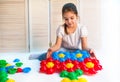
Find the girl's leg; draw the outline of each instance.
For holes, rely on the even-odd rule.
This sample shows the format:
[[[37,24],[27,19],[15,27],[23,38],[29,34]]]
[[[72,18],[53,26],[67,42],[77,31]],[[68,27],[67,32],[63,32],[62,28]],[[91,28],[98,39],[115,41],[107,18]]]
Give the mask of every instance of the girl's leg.
[[[29,60],[32,60],[37,59],[41,61],[46,59],[47,52],[45,52],[41,54],[33,54],[29,56]],[[61,48],[57,51],[56,52],[62,51],[65,52],[67,52],[70,50],[64,48]]]
[[[33,60],[37,59],[41,61],[46,59],[46,57],[47,53],[45,51],[44,53],[38,54],[33,54],[29,56],[29,60]]]
[[[39,59],[41,61],[46,59],[47,52],[43,53],[38,57],[38,61]]]
[[[40,54],[37,59],[41,61],[46,59],[47,52],[43,52],[45,53]],[[66,49],[62,48],[57,51],[55,52],[62,51],[66,51]]]

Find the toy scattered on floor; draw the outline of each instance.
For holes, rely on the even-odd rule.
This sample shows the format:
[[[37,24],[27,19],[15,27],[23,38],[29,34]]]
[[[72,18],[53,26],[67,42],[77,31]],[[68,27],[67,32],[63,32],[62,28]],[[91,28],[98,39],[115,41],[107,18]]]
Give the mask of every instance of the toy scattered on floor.
[[[27,67],[23,68],[23,70],[24,73],[28,73],[32,70],[31,69],[30,67]]]
[[[17,58],[12,61],[14,62],[20,62],[20,59]]]
[[[80,78],[79,77],[78,82],[88,82],[86,78]]]
[[[72,81],[68,78],[64,78],[61,82],[70,82]]]
[[[81,78],[73,80],[68,79],[70,78],[65,78],[60,82],[88,82],[86,78]]]
[[[83,74],[89,74],[87,75],[95,74],[100,70],[102,70],[102,66],[100,64],[99,60],[98,60],[94,58],[93,60],[90,56],[89,52],[84,50],[77,50],[73,52],[61,52],[63,51],[58,52],[54,52],[52,55],[52,57],[45,60],[41,61],[40,66],[40,72],[42,72],[48,74],[52,74],[56,72],[60,73],[60,77],[65,77],[69,79],[65,79],[62,81],[60,82],[87,82],[87,80],[82,78],[80,79],[77,78]]]
[[[14,74],[18,71],[17,70],[16,68],[12,68],[8,70],[8,73],[10,74]]]
[[[21,68],[17,68],[17,73],[19,73],[23,72],[23,69]]]
[[[15,82],[15,80],[11,79],[9,79],[5,82]]]
[[[18,62],[15,64],[17,67],[20,67],[24,64],[22,62]]]
[[[71,80],[75,80],[76,79],[77,80],[79,76],[83,75],[83,71],[79,69],[78,69],[73,72],[63,71],[60,73],[60,77],[66,77],[70,79]]]
[[[0,67],[5,67],[7,64],[6,60],[0,60]]]
[[[0,60],[0,82],[6,82],[8,79],[8,75],[5,67],[7,64],[8,63],[4,60]]]
[[[23,64],[24,63],[20,62],[20,59],[15,59],[13,62],[16,64],[14,65],[9,64],[6,60],[0,60],[0,82],[15,82],[15,80],[11,79],[8,78],[8,74],[13,74],[23,72],[24,73],[28,73],[32,70],[31,69],[30,67],[20,68]]]

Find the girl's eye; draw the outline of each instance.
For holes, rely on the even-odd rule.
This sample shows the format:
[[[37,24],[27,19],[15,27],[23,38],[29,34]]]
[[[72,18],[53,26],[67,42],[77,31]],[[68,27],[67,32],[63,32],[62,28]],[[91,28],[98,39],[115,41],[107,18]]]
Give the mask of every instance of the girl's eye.
[[[67,21],[69,19],[64,19]]]
[[[73,19],[75,18],[70,18]]]

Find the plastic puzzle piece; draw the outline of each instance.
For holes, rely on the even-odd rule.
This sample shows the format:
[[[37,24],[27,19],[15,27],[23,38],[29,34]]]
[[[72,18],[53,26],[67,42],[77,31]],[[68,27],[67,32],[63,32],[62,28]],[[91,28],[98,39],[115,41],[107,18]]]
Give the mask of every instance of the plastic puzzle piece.
[[[6,60],[0,60],[0,67],[5,67],[7,64]]]
[[[21,68],[17,68],[17,73],[23,72],[23,69]]]
[[[66,70],[69,72],[72,72],[76,70],[76,69],[80,69],[79,62],[77,61],[73,61],[69,59],[64,62],[61,62],[61,68],[60,69],[61,71]]]
[[[61,52],[63,51],[58,52],[54,52],[52,55],[52,57],[45,60],[41,61],[40,66],[41,64],[40,68],[40,72],[42,72],[48,74],[53,74],[53,73],[58,71],[61,72],[60,75],[60,77],[64,77],[66,78],[61,81],[62,82],[86,82],[88,81],[84,78],[77,79],[79,78],[77,77],[83,75],[83,73],[93,75],[91,74],[95,74],[98,72],[96,71],[102,70],[102,66],[100,65],[99,60],[98,60],[95,58],[90,58],[90,55],[88,51],[84,50],[77,50],[73,52]],[[57,64],[56,62],[57,60]]]
[[[58,52],[53,52],[52,57],[54,60],[60,60],[58,61],[63,62],[70,58],[70,53],[68,52],[64,52],[60,51]]]
[[[86,78],[80,78],[77,80],[78,79],[70,80],[69,78],[65,78],[60,82],[88,82]]]
[[[88,82],[87,79],[82,77],[83,78],[79,78],[78,81],[79,82]]]
[[[99,60],[90,58],[87,58],[83,61],[85,62],[80,63],[81,67],[81,69],[85,72],[83,73],[90,74],[96,74],[98,70],[102,70],[102,66],[100,65]]]
[[[8,66],[6,67],[6,71],[8,71],[10,69],[14,68],[16,66],[11,65],[13,66]]]
[[[15,74],[17,71],[17,69],[15,68],[10,68],[8,71],[9,74]]]
[[[0,82],[6,82],[8,79],[8,75],[6,71],[1,70],[0,73]]]
[[[53,58],[49,58],[46,60],[41,61],[40,66],[41,64],[40,68],[40,72],[43,72],[47,74],[53,74],[55,72],[59,71],[60,67],[60,62],[56,60],[51,59]]]
[[[21,62],[19,62],[15,64],[17,67],[20,67],[24,64]]]
[[[11,66],[12,66],[12,65],[8,63],[7,65],[6,63],[6,67]]]
[[[71,80],[67,78],[65,78],[60,82],[71,82]]]
[[[79,69],[78,69],[73,72],[63,71],[60,73],[60,77],[66,77],[72,80],[78,79],[78,75],[79,76],[83,75],[83,71]]]
[[[14,62],[20,62],[20,59],[17,58],[12,61]]]
[[[5,82],[15,82],[15,80],[11,79],[9,79]]]
[[[76,60],[80,62],[81,62],[86,58],[90,57],[90,55],[88,51],[84,50],[77,50],[73,52],[65,52],[61,51],[57,52],[53,52],[52,57],[54,60],[60,60],[58,61],[63,62],[69,59],[72,60]]]
[[[23,70],[24,73],[28,73],[32,70],[31,69],[30,67],[27,67],[23,68]]]

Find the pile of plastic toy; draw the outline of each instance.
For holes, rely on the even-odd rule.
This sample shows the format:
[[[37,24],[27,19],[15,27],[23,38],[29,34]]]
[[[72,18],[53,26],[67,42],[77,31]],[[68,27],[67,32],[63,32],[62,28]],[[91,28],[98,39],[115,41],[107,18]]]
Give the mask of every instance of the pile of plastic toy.
[[[8,74],[13,74],[23,72],[23,73],[27,73],[31,71],[31,68],[29,67],[22,68],[20,67],[24,64],[18,59],[14,59],[16,60],[12,61],[16,64],[14,65],[9,64],[6,60],[0,60],[0,82],[15,82],[15,80],[8,78]]]
[[[79,78],[77,77],[84,75],[82,74],[91,75],[95,74],[100,70],[102,70],[102,66],[100,64],[99,60],[90,58],[90,56],[89,52],[88,52],[84,50],[77,50],[73,52],[61,52],[63,51],[55,52],[53,53],[51,58],[49,58],[45,60],[41,61],[40,66],[40,72],[48,74],[52,74],[56,72],[59,73],[60,73],[60,77],[64,77],[64,79],[60,82],[86,82],[88,81],[84,78]]]

